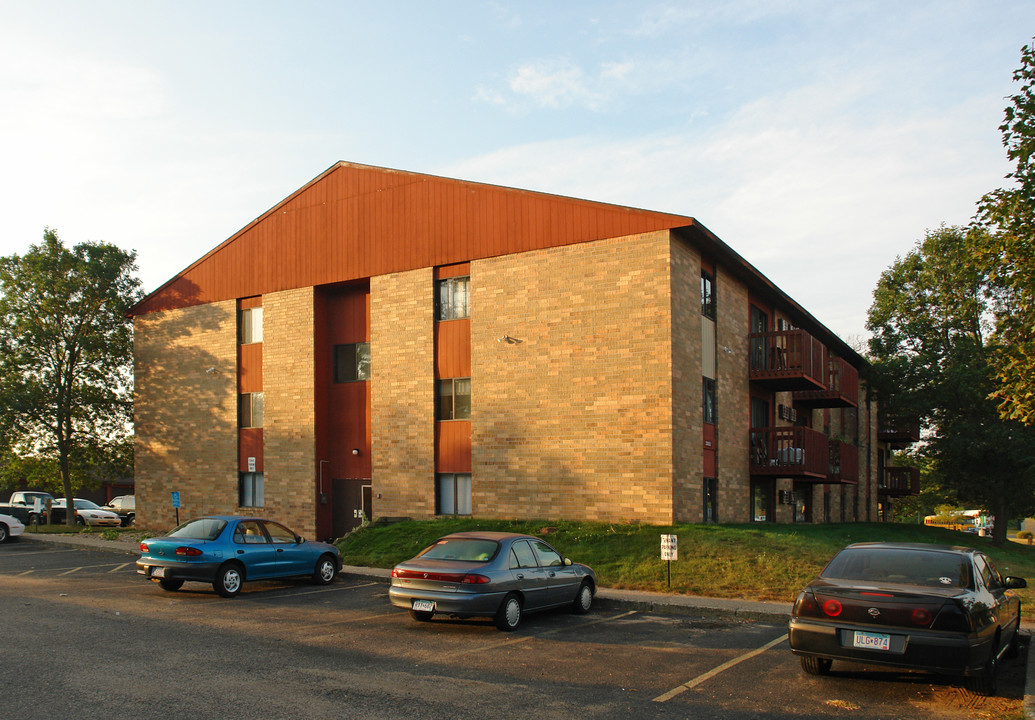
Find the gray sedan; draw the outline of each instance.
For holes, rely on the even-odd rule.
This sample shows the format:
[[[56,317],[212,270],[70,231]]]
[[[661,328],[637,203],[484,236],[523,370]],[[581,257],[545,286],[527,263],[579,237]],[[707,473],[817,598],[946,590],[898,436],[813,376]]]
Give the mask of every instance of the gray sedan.
[[[571,562],[543,540],[528,535],[496,532],[463,532],[444,536],[410,560],[399,564],[393,569],[389,597],[394,606],[408,609],[414,620],[428,621],[436,614],[464,617],[473,616],[490,616],[500,630],[511,631],[518,627],[524,612],[567,606],[577,613],[589,612],[596,590],[596,577],[591,567]]]

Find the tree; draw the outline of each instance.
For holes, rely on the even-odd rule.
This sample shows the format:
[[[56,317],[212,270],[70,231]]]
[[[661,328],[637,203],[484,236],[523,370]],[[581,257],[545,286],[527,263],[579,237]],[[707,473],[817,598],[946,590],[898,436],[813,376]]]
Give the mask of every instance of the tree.
[[[27,253],[0,258],[0,433],[0,447],[5,448],[8,461],[4,474],[10,475],[12,463],[22,463],[27,469],[56,468],[63,493],[71,507],[74,475],[77,487],[99,456],[119,457],[113,448],[126,444],[132,417],[132,327],[126,311],[140,298],[139,281],[135,277],[135,254],[106,243],[86,242],[67,249],[54,231],[46,228],[41,245],[32,245]],[[67,513],[68,524],[74,523],[74,514]]]
[[[987,270],[993,294],[996,329],[992,338],[993,352],[990,360],[998,383],[992,390],[1002,416],[1035,426],[1035,43],[1022,48],[1022,65],[1013,75],[1014,82],[1021,82],[1020,91],[1011,97],[1000,129],[1008,158],[1016,163],[1014,171],[1005,176],[1013,181],[1013,187],[993,191],[981,198],[975,222],[986,230],[987,243],[977,249],[977,259]]]
[[[927,431],[921,453],[932,460],[932,475],[941,488],[954,492],[960,501],[990,510],[996,519],[994,541],[1005,542],[1008,520],[1035,510],[1035,429],[999,415],[996,400],[991,397],[994,384],[987,336],[994,326],[989,324],[993,289],[981,264],[975,261],[975,248],[986,247],[988,235],[979,228],[944,227],[929,232],[917,248],[881,274],[866,325],[873,334],[870,345],[882,401],[920,419]]]

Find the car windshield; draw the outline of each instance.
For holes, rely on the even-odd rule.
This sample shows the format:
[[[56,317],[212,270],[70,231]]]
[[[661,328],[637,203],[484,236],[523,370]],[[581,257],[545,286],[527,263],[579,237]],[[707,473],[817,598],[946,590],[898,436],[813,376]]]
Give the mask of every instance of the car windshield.
[[[74,499],[74,507],[77,509],[100,509],[100,506],[93,502],[88,500],[82,499]]]
[[[179,526],[169,533],[167,537],[185,538],[203,540],[216,540],[228,523],[224,520],[216,518],[202,518],[189,521]]]
[[[845,548],[831,561],[821,574],[822,578],[856,580],[878,583],[894,583],[936,587],[971,587],[970,564],[964,556],[953,553],[901,548]]]
[[[418,557],[425,559],[434,559],[455,560],[469,562],[486,562],[494,558],[499,548],[499,544],[495,541],[491,540],[467,538],[443,538],[424,550]]]

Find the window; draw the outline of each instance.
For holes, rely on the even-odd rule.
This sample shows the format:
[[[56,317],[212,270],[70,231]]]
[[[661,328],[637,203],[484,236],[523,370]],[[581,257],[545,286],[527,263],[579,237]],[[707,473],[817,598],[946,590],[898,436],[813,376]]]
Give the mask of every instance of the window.
[[[240,310],[238,319],[239,329],[239,340],[240,344],[244,344],[261,343],[263,339],[262,330],[262,307],[254,307]]]
[[[334,349],[334,383],[340,383],[362,381],[368,381],[370,377],[370,347],[368,342],[360,343],[336,345]]]
[[[701,275],[701,292],[702,314],[706,317],[715,320],[716,316],[715,284],[714,275],[707,271],[702,270]]]
[[[718,518],[717,508],[718,504],[718,480],[715,478],[704,478],[703,483],[703,491],[704,511],[703,515],[705,523],[718,523]]]
[[[471,415],[471,378],[454,378],[452,379],[441,379],[437,381],[436,410],[436,419],[440,421],[470,419]]]
[[[469,317],[469,276],[462,276],[443,279],[436,281],[436,319],[440,321],[460,319]]]
[[[559,553],[543,541],[539,540],[531,541],[538,562],[541,567],[564,567],[563,559]]]
[[[716,380],[705,377],[703,380],[703,423],[717,424],[717,405]]]
[[[247,393],[239,395],[239,428],[261,428],[263,424],[263,393],[260,392],[256,393]]]
[[[510,569],[537,568],[538,564],[535,556],[527,541],[521,540],[512,545],[510,564]]]
[[[773,512],[773,503],[772,482],[767,480],[752,482],[752,497],[753,521],[758,522],[770,522],[774,521]]]
[[[438,474],[436,478],[436,514],[443,515],[472,515],[471,485],[471,474]]]
[[[233,539],[235,543],[242,544],[266,544],[267,540],[266,536],[259,521],[255,520],[247,520],[239,522],[234,534]]]
[[[239,503],[240,507],[264,507],[264,482],[263,473],[259,472],[241,472],[239,475]]]

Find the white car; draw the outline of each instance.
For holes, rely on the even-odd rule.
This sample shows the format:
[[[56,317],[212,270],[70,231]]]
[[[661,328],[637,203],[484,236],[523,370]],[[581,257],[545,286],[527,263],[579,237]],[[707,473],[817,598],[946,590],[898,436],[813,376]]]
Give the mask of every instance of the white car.
[[[92,526],[102,526],[121,527],[121,519],[118,514],[104,509],[97,504],[89,500],[77,498],[73,498],[76,520],[76,524],[84,524]],[[54,501],[51,508],[52,513],[63,521],[66,502],[62,497]],[[53,512],[60,509],[60,513]]]
[[[0,514],[0,543],[8,542],[22,535],[25,529],[24,524],[18,519],[12,516],[5,514]]]

